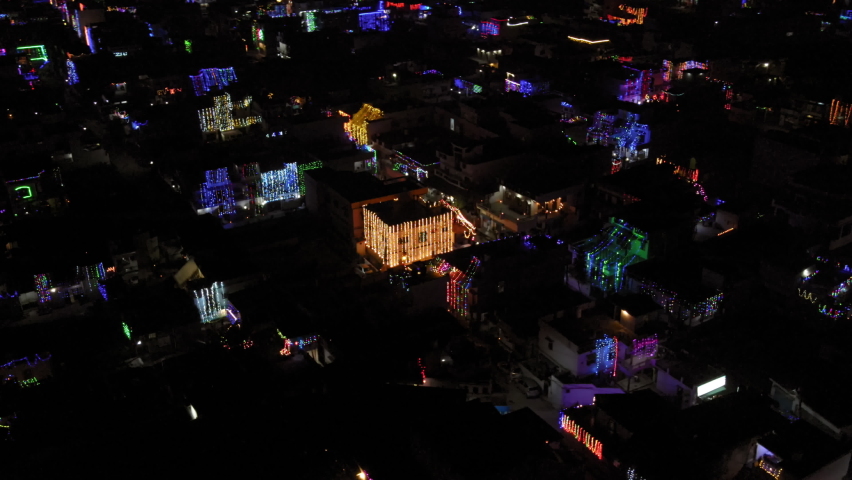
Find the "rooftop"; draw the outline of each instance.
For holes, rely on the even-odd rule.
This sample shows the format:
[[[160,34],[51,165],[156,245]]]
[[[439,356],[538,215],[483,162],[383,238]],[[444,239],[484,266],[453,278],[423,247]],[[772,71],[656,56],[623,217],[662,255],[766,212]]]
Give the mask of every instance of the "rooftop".
[[[671,419],[676,412],[672,405],[650,389],[644,389],[628,394],[608,394],[596,395],[595,400],[596,405],[619,424],[632,433],[642,431],[653,428],[657,424]]]
[[[399,225],[407,222],[420,220],[441,215],[448,211],[440,207],[428,207],[417,201],[386,201],[380,203],[368,205],[365,208],[374,212],[386,225]]]
[[[779,465],[786,472],[792,473],[798,478],[805,478],[849,452],[849,448],[815,427],[802,420],[798,420],[773,431],[770,435],[761,438],[758,443],[783,460]]]
[[[368,200],[410,192],[418,192],[426,193],[426,189],[415,182],[406,177],[392,182],[383,182],[367,172],[352,172],[336,171],[326,167],[318,169],[309,170],[305,173],[317,181],[325,184],[352,203],[362,202]]]
[[[637,294],[618,294],[609,298],[618,307],[635,317],[640,316],[663,309],[649,295]],[[641,262],[633,265],[640,265],[649,262]]]

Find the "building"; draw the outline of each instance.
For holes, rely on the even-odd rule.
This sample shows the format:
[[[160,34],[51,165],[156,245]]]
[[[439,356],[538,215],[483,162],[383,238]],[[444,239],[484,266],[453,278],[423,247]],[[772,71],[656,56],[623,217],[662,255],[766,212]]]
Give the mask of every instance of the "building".
[[[363,257],[367,255],[364,206],[392,201],[406,203],[414,201],[414,198],[429,193],[427,188],[405,178],[382,181],[367,172],[356,172],[335,171],[329,168],[321,168],[308,171],[305,175],[306,192],[306,206],[309,212],[316,214],[324,223],[327,228],[333,244],[337,246],[338,250],[350,256],[358,255]]]
[[[675,325],[695,326],[712,319],[720,312],[724,296],[722,292],[703,283],[703,270],[701,265],[683,258],[673,258],[669,260],[656,259],[628,266],[625,270],[632,291],[648,296],[664,309],[660,319]]]
[[[396,200],[366,205],[363,210],[364,226],[364,241],[372,259],[377,257],[379,266],[393,267],[417,261],[427,260],[452,250],[454,245],[453,223],[454,217],[452,212],[442,206],[428,206],[418,201],[401,202]]]
[[[803,420],[796,420],[758,439],[754,454],[754,466],[779,480],[842,480],[847,478],[852,455],[848,446]]]
[[[37,386],[40,382],[52,377],[53,373],[50,354],[37,354],[32,358],[26,357],[10,361],[0,365],[0,381],[3,384],[17,384],[23,388]]]
[[[488,196],[484,202],[477,205],[480,216],[480,230],[486,238],[498,238],[507,234],[518,233],[534,233],[554,234],[569,228],[577,221],[585,187],[585,176],[575,169],[567,169],[551,162],[544,161],[516,170],[502,181],[497,191]]]

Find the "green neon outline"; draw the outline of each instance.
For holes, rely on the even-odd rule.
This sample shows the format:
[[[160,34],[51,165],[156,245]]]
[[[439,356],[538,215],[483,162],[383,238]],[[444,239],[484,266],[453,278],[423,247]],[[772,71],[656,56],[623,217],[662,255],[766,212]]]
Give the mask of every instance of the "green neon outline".
[[[34,61],[39,61],[43,60],[46,61],[48,60],[46,50],[44,45],[34,45],[32,46],[23,46],[17,47],[18,53],[26,53],[21,50],[28,50],[37,49],[41,53],[41,57],[32,58],[29,60]]]
[[[14,189],[17,193],[18,190],[27,189],[28,191],[28,195],[21,198],[26,199],[33,197],[32,190],[32,188],[28,186],[20,186],[22,187],[17,187]]]

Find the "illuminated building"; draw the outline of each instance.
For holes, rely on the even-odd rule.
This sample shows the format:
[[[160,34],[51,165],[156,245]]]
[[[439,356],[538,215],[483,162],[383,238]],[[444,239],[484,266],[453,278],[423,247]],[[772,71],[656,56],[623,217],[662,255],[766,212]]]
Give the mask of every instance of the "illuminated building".
[[[356,255],[365,256],[367,252],[365,242],[365,206],[384,202],[396,204],[415,202],[415,198],[429,193],[427,188],[404,177],[388,181],[380,180],[368,172],[337,171],[326,167],[313,169],[305,172],[305,198],[308,211],[316,215],[328,228],[331,232],[329,239],[332,244],[347,255]]]
[[[318,19],[318,11],[314,10],[309,10],[305,11],[300,11],[299,15],[303,17],[303,20],[305,31],[309,33],[314,32],[319,30]]]
[[[670,164],[675,166],[674,174],[679,177],[692,183],[698,182],[700,170],[696,168],[695,158],[690,159],[690,165],[688,166],[677,165],[666,159],[666,155],[664,154],[657,158],[656,162],[658,165],[663,164]]]
[[[224,283],[220,282],[216,282],[208,287],[201,288],[193,291],[194,300],[201,319],[202,323],[208,323],[228,316],[228,303],[225,297]]]
[[[388,31],[390,28],[390,19],[388,10],[384,9],[383,1],[379,1],[379,6],[377,11],[371,12],[359,13],[359,25],[362,31]]]
[[[508,176],[507,184],[503,184],[483,202],[476,205],[481,219],[480,230],[491,239],[503,233],[528,232],[541,226],[556,227],[576,212],[575,205],[578,200],[581,190],[576,178],[565,174],[563,170],[554,169],[543,169],[530,172],[520,172],[516,175]]]
[[[611,218],[609,224],[597,235],[582,242],[578,246],[578,254],[583,257],[586,275],[589,283],[605,292],[619,291],[623,288],[625,276],[624,268],[635,263],[648,259],[648,234],[633,227],[622,220]]]
[[[464,271],[452,267],[449,273],[449,280],[447,286],[447,302],[449,311],[462,320],[469,320],[471,316],[470,287],[474,276],[481,265],[481,261],[476,257],[472,257],[470,264]]]
[[[9,361],[0,366],[0,383],[4,384],[9,383],[16,383],[22,387],[29,387],[38,385],[40,381],[52,377],[51,354],[37,354],[32,357],[25,357]]]
[[[647,124],[639,123],[639,114],[620,111],[616,114],[599,111],[595,115],[587,132],[586,139],[586,144],[613,146],[611,173],[616,173],[624,167],[624,163],[633,163],[646,159],[648,154],[647,145],[650,141],[650,130]]]
[[[618,7],[618,11],[607,15],[607,20],[620,26],[634,25],[639,25],[643,24],[648,12],[648,8],[631,6],[626,4],[620,4]]]
[[[206,209],[215,210],[219,216],[230,215],[235,213],[236,204],[234,198],[234,190],[226,167],[205,172],[205,177],[206,181],[201,186],[201,206]]]
[[[476,94],[480,94],[483,90],[481,86],[468,81],[461,78],[455,78],[454,83],[455,87],[469,95],[470,93]]]
[[[649,296],[658,304],[669,317],[671,321],[690,326],[698,325],[712,319],[718,314],[724,299],[723,293],[716,289],[701,285],[700,279],[680,272],[687,271],[688,264],[685,260],[668,262],[658,259],[647,262],[641,263],[627,267],[627,274],[631,280],[636,291]]]
[[[630,67],[625,65],[621,68],[628,76],[622,88],[623,93],[619,95],[619,99],[627,102],[640,104],[650,98],[653,93],[654,79],[653,77],[654,71],[647,69],[641,69]]]
[[[238,102],[233,103],[230,94],[225,93],[214,98],[214,106],[210,108],[200,109],[198,113],[201,129],[203,133],[220,133],[257,124],[262,122],[262,117],[255,115],[250,115],[235,117],[235,113],[241,113],[246,112],[250,109],[252,98],[249,96]]]
[[[369,122],[380,119],[384,115],[381,110],[371,105],[365,103],[358,112],[354,114],[349,122],[344,127],[349,134],[351,139],[358,145],[366,145],[371,143],[368,133],[367,128]]]
[[[39,303],[45,303],[51,301],[50,288],[51,290],[49,275],[47,274],[38,274],[34,276],[34,281]]]
[[[538,298],[541,293],[564,281],[564,270],[558,267],[558,260],[567,248],[560,240],[543,235],[533,237],[525,236],[508,236],[502,239],[475,243],[465,248],[460,248],[439,255],[427,263],[428,273],[446,279],[445,293],[437,290],[432,291],[433,299],[444,296],[447,311],[455,317],[464,328],[472,328],[501,306],[507,297],[529,299]]]
[[[90,294],[97,292],[106,300],[106,296],[105,291],[102,287],[99,282],[106,279],[106,271],[102,263],[82,267],[80,266],[76,267],[76,278],[82,285],[85,291]]]
[[[260,184],[259,195],[262,199],[262,203],[280,200],[288,200],[301,197],[299,182],[298,167],[296,163],[286,163],[283,169],[266,172],[260,174]]]
[[[404,202],[394,201],[374,204],[366,206],[363,211],[364,219],[364,237],[366,247],[380,259],[383,265],[390,267],[432,258],[436,255],[453,250],[454,241],[453,228],[453,213],[441,207],[427,207],[415,201]]]
[[[505,92],[516,92],[520,93],[525,97],[536,95],[540,95],[548,93],[550,89],[550,83],[542,80],[530,80],[520,79],[516,80],[516,75],[511,73],[507,72],[507,77],[505,81]]]
[[[21,46],[16,49],[17,53],[27,55],[29,61],[34,62],[48,62],[48,56],[44,45],[34,45],[32,46]]]
[[[618,351],[619,342],[617,338],[604,335],[602,339],[597,339],[595,345],[595,372],[598,376],[603,377],[611,376],[615,377],[617,373]]]
[[[480,32],[483,37],[492,36],[498,36],[500,33],[500,23],[493,20],[487,21],[482,21],[480,25]]]
[[[190,75],[190,80],[193,86],[196,95],[200,96],[212,90],[220,90],[229,85],[237,81],[237,77],[232,66],[227,68],[209,68],[200,70],[198,75]]]
[[[704,70],[709,70],[709,64],[706,62],[702,62],[691,60],[678,63],[675,63],[669,60],[663,60],[663,66],[664,70],[663,77],[664,81],[669,82],[674,79],[681,80],[683,77],[683,72],[687,70],[697,69]]]

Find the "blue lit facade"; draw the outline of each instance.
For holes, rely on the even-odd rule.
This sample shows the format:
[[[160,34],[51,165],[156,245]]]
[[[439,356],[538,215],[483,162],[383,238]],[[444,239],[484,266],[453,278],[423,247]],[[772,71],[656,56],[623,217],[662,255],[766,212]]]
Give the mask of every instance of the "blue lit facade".
[[[359,25],[362,31],[388,31],[390,28],[390,19],[387,11],[385,10],[381,9],[375,12],[359,13]]]
[[[266,172],[260,174],[260,197],[262,197],[264,202],[295,199],[300,197],[300,190],[298,178],[298,167],[296,163],[289,163],[284,165],[283,169]]]
[[[217,213],[220,217],[229,214],[234,214],[236,210],[236,203],[234,197],[234,191],[229,176],[227,168],[221,168],[205,172],[206,181],[201,188],[201,203],[204,209],[218,209]]]
[[[237,77],[232,66],[227,68],[209,68],[200,70],[198,75],[191,75],[190,79],[196,95],[201,96],[215,88],[219,90],[237,81]]]

